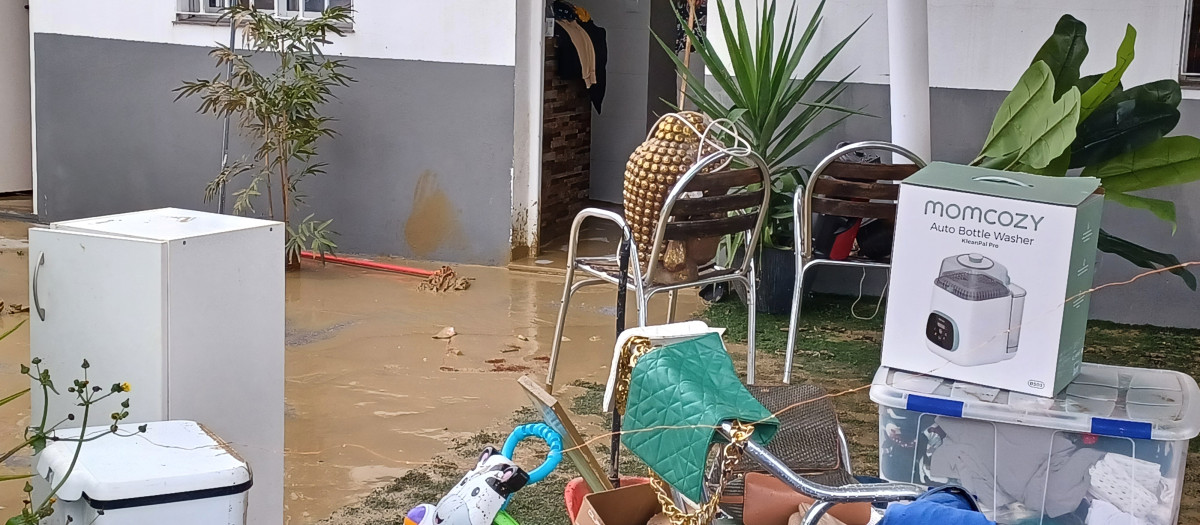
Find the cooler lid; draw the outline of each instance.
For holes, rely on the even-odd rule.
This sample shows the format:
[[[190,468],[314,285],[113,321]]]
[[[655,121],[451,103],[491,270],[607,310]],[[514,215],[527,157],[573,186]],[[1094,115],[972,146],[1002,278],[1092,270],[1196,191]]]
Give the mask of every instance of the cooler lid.
[[[882,406],[956,417],[1103,435],[1164,441],[1188,440],[1200,433],[1200,388],[1191,376],[1179,372],[1083,363],[1080,375],[1054,398],[1044,398],[884,367],[877,371],[870,390],[871,399]]]
[[[57,495],[63,501],[76,501],[85,496],[90,502],[110,503],[162,496],[196,494],[191,500],[247,490],[252,478],[250,468],[230,448],[197,423],[190,421],[148,422],[146,433],[138,433],[138,424],[119,425],[117,435],[109,434],[84,444],[74,469]],[[38,457],[37,474],[53,483],[69,468],[76,448],[74,442],[58,441],[47,446]],[[63,438],[78,439],[81,429],[60,429],[53,434]],[[88,429],[88,436],[96,436],[108,429]],[[230,492],[222,489],[240,489]]]

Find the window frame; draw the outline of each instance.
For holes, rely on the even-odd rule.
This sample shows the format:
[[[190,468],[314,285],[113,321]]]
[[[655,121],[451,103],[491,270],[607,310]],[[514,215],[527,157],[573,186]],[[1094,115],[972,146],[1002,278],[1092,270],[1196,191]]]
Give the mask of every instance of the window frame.
[[[251,2],[255,0],[177,0],[175,23],[210,25],[228,25],[228,22],[220,19],[219,10],[224,8],[231,1],[240,1]],[[288,18],[297,17],[302,20],[315,18],[320,13],[304,10],[305,0],[294,0],[301,9],[297,11],[287,10],[288,0],[274,0],[273,16]],[[349,24],[338,24],[339,28],[348,32],[353,32],[353,23]],[[327,9],[334,0],[322,0]],[[348,5],[353,6],[353,0],[348,0]]]
[[[1187,88],[1200,88],[1200,70],[1193,72],[1188,71],[1189,63],[1189,54],[1193,39],[1200,39],[1200,34],[1192,34],[1193,17],[1200,14],[1196,8],[1197,0],[1188,0],[1185,4],[1185,11],[1183,19],[1182,36],[1182,43],[1180,53],[1180,61],[1178,80],[1181,86]]]

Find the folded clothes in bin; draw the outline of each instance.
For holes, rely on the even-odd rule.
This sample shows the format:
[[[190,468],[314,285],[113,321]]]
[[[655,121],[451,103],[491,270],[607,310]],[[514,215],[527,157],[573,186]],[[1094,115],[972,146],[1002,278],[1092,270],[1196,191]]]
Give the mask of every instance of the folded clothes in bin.
[[[1176,525],[1189,441],[1200,432],[1200,389],[1192,377],[1178,372],[1085,364],[1078,377],[1054,398],[1043,398],[941,378],[881,368],[874,379],[870,397],[880,405],[880,474],[886,480],[934,485],[956,482],[977,496],[985,513],[1001,525]]]

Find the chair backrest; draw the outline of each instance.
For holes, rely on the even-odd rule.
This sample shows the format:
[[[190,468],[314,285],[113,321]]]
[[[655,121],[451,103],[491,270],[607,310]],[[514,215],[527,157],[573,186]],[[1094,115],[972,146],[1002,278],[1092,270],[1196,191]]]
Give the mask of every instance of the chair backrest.
[[[812,257],[811,218],[811,213],[857,218],[866,218],[894,220],[896,215],[899,182],[925,166],[925,162],[916,155],[901,147],[886,142],[860,142],[839,148],[824,159],[811,174],[802,197],[797,192],[795,206],[795,233],[806,257]],[[898,153],[911,160],[913,164],[879,164],[847,162],[838,160],[846,154],[866,150],[882,150]]]
[[[656,242],[652,246],[646,279],[651,279],[658,264],[662,259],[665,241],[709,240],[714,243],[726,235],[744,234],[749,254],[756,245],[769,208],[770,190],[769,171],[764,161],[753,153],[732,158],[749,168],[704,171],[710,166],[722,163],[732,156],[726,152],[717,152],[702,158],[677,181],[664,202],[655,233]],[[745,258],[739,267],[724,271],[744,272],[750,262]]]

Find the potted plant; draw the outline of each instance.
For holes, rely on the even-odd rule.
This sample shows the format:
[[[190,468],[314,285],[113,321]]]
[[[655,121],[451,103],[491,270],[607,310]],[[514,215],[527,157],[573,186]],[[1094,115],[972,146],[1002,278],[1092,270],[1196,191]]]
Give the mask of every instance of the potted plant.
[[[1133,192],[1200,180],[1200,138],[1189,136],[1167,136],[1179,122],[1180,86],[1176,80],[1166,79],[1124,89],[1120,79],[1134,58],[1135,29],[1130,25],[1117,51],[1114,67],[1105,72],[1081,77],[1080,67],[1088,52],[1085,23],[1065,14],[1010,94],[1000,106],[980,154],[971,164],[1048,176],[1064,176],[1073,173],[1100,178],[1107,202],[1147,211],[1176,227],[1176,209],[1173,201],[1147,197]],[[1198,288],[1196,278],[1176,256],[1148,248],[1099,230],[1098,250],[1117,255],[1140,267],[1170,271],[1180,277],[1191,290]]]
[[[254,202],[266,192],[266,215],[271,218],[280,217],[287,227],[286,251],[289,268],[298,268],[301,252],[306,249],[323,255],[336,249],[329,220],[315,220],[311,214],[297,221],[296,214],[305,203],[305,196],[297,187],[307,177],[324,173],[325,162],[315,162],[318,139],[337,134],[330,126],[334,119],[321,114],[321,106],[334,97],[333,88],[355,81],[344,72],[349,66],[342,60],[325,57],[321,46],[330,43],[329,35],[343,35],[342,27],[351,21],[351,10],[344,6],[329,7],[319,17],[308,19],[276,17],[272,12],[257,10],[252,3],[237,2],[222,10],[220,15],[243,29],[250,44],[248,53],[239,53],[221,44],[210,53],[220,67],[229,66],[232,73],[228,79],[217,77],[186,82],[174,91],[178,93],[176,100],[197,95],[202,99],[198,111],[222,118],[236,116],[243,132],[254,144],[252,159],[230,163],[206,188],[205,200],[210,200],[226,185],[242,174],[251,174],[250,183],[233,193],[235,213],[255,212]],[[273,57],[273,69],[259,69],[269,62],[252,59],[262,55]]]
[[[794,278],[792,210],[793,195],[802,184],[802,167],[794,162],[795,157],[850,116],[864,113],[833,104],[847,87],[848,74],[820,89],[815,89],[818,80],[862,26],[857,28],[824,53],[807,72],[799,69],[801,62],[812,49],[813,38],[821,27],[824,0],[819,3],[802,32],[797,28],[798,12],[794,3],[788,10],[787,24],[776,30],[777,0],[762,0],[758,18],[749,21],[740,2],[736,2],[732,18],[721,1],[717,5],[728,63],[721,60],[721,50],[701,33],[685,24],[682,14],[677,15],[696,51],[704,61],[719,90],[709,88],[662,39],[655,35],[663,49],[670,55],[689,89],[685,95],[699,110],[713,118],[725,118],[733,121],[738,131],[770,168],[771,189],[770,214],[764,225],[760,253],[760,279],[758,303],[759,312],[786,313],[790,307]],[[817,121],[827,110],[837,114],[831,122],[817,127]]]

